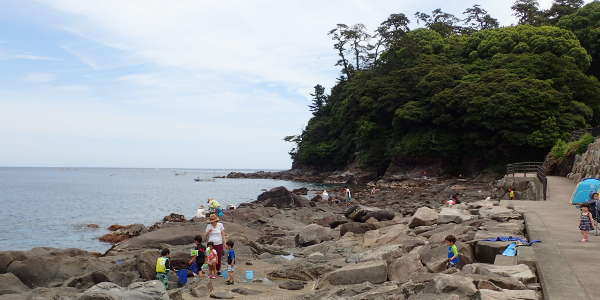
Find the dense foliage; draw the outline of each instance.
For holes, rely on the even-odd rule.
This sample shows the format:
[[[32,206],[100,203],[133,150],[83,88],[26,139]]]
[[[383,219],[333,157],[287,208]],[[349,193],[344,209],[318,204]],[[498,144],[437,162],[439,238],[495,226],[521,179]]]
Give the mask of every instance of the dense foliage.
[[[408,19],[402,14],[392,15],[372,36],[366,33],[365,27],[340,25],[330,32],[335,43],[334,47],[340,55],[341,77],[328,96],[324,96],[322,85],[315,86],[315,103],[310,107],[314,114],[301,136],[286,138],[298,144],[292,152],[295,167],[310,167],[322,169],[341,169],[354,162],[382,173],[391,161],[424,162],[442,162],[450,169],[458,172],[468,165],[484,166],[522,160],[542,159],[559,138],[565,139],[573,130],[599,124],[600,117],[600,82],[589,74],[592,58],[581,44],[579,38],[592,54],[598,45],[598,3],[592,3],[571,15],[561,16],[556,5],[567,1],[559,1],[553,6],[558,12],[533,12],[535,25],[528,25],[524,16],[522,25],[497,29],[498,22],[477,5],[466,11],[465,26],[460,26],[459,19],[438,9],[430,15],[422,13],[415,14],[427,28],[408,30]],[[557,17],[562,17],[558,23],[562,28],[540,24],[552,24]],[[518,0],[516,4],[537,2],[530,0]]]

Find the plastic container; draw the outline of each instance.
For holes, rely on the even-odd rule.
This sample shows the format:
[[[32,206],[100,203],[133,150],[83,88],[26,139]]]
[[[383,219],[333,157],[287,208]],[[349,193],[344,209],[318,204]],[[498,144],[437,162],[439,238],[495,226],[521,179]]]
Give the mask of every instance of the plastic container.
[[[228,280],[229,276],[228,275],[228,271],[226,270],[224,270],[220,273],[222,273],[224,279],[227,280]]]
[[[253,280],[254,278],[254,271],[250,270],[247,270],[245,274],[246,274],[246,280],[249,282]]]
[[[188,269],[183,269],[181,270],[177,270],[177,275],[179,282],[181,285],[185,285],[187,283],[188,277]]]

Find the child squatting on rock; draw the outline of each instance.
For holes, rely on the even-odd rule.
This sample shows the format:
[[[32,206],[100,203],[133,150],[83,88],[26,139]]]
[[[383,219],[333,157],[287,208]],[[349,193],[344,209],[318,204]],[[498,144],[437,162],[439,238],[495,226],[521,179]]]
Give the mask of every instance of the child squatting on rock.
[[[229,239],[226,243],[227,255],[227,263],[228,279],[226,282],[226,284],[230,285],[234,284],[234,275],[236,260],[236,256],[234,248],[234,242],[230,240]]]
[[[445,237],[445,241],[448,247],[448,259],[447,268],[457,267],[459,262],[460,262],[460,255],[458,249],[456,245],[456,237],[452,235],[449,235]]]
[[[167,288],[168,290],[168,285],[169,279],[168,272],[172,269],[170,263],[170,250],[168,249],[162,249],[161,252],[161,257],[158,258],[156,262],[156,279],[162,282],[166,290]]]
[[[195,246],[191,251],[191,258],[189,264],[194,274],[198,278],[202,279],[206,274],[207,266],[203,268],[206,262],[206,248],[202,244],[203,239],[201,235],[194,236],[194,242]]]

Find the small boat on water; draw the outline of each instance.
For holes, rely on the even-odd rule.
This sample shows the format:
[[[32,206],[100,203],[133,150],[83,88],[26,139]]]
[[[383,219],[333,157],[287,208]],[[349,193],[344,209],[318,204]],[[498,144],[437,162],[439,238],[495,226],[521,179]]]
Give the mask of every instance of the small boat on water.
[[[193,179],[195,180],[193,181],[198,182],[214,182],[215,180],[216,179],[209,178],[205,178],[203,179],[199,177],[197,177]]]
[[[201,178],[197,177],[195,178],[194,179],[195,182],[200,182],[201,180]]]

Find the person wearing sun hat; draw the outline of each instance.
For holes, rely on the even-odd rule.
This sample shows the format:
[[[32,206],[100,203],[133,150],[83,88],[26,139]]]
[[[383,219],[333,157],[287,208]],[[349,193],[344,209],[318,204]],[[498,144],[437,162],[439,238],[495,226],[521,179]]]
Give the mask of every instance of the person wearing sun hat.
[[[220,272],[221,268],[221,261],[224,251],[224,244],[226,243],[225,232],[223,224],[219,222],[219,217],[215,214],[211,214],[209,217],[208,223],[205,230],[206,234],[206,238],[207,242],[213,242],[214,248],[217,252],[218,259],[216,268],[219,276],[221,274]]]

